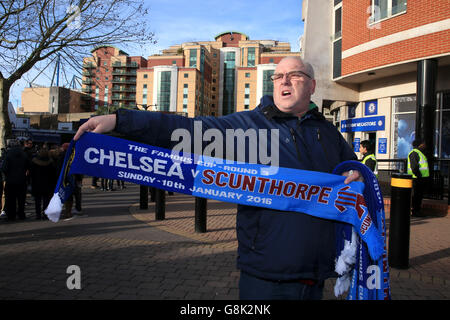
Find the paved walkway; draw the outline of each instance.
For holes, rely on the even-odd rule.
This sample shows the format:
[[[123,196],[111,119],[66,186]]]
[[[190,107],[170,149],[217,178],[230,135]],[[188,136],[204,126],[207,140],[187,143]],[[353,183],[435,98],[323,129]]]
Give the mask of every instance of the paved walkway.
[[[56,223],[35,220],[32,199],[27,207],[27,220],[20,222],[0,222],[0,299],[190,299],[195,300],[226,299],[233,300],[238,299],[238,288],[239,272],[236,267],[235,205],[214,201],[208,201],[208,233],[194,233],[194,202],[192,197],[177,194],[166,197],[166,220],[155,221],[154,204],[150,202],[148,210],[139,210],[139,187],[128,183],[126,189],[108,192],[83,187],[83,210],[85,216]],[[392,299],[450,300],[450,216],[445,215],[423,218],[411,218],[410,267],[405,270],[390,268]],[[73,281],[75,274],[67,271],[71,265],[79,266],[81,289],[68,290],[68,285],[77,283]],[[328,280],[323,299],[336,300],[332,292],[335,280]]]

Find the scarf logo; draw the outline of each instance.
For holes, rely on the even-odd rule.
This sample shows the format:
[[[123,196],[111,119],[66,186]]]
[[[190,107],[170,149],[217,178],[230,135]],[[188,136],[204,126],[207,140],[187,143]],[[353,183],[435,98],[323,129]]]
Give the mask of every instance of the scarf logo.
[[[359,193],[353,192],[349,192],[350,186],[345,186],[338,191],[338,196],[335,201],[335,206],[341,213],[347,210],[346,206],[354,207],[357,213],[360,220],[366,211],[367,213],[367,207],[363,196]]]

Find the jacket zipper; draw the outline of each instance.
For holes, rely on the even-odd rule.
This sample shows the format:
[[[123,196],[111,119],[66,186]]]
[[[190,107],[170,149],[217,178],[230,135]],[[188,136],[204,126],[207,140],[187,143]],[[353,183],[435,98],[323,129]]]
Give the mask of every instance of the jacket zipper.
[[[294,129],[290,128],[290,131],[293,141],[294,142],[297,154],[298,160],[301,161],[301,158],[299,149],[297,144],[297,140],[295,134]]]
[[[321,129],[317,128],[317,138],[325,155],[326,159],[328,159],[329,162],[330,157],[328,155],[327,149],[325,148],[321,139],[320,130]],[[330,167],[332,167],[331,164]]]

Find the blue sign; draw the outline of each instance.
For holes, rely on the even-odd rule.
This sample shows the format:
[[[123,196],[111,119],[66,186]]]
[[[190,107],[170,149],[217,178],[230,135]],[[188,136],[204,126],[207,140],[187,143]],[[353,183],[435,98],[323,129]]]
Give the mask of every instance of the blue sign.
[[[354,152],[359,152],[360,144],[360,138],[355,138],[353,144]]]
[[[377,113],[378,101],[376,100],[372,100],[374,101],[369,101],[365,102],[365,115],[376,115]]]
[[[346,132],[369,131],[381,131],[385,130],[385,116],[376,116],[374,117],[356,118],[352,119],[342,120],[341,123],[341,132]]]
[[[378,153],[381,154],[386,154],[387,152],[387,138],[379,138],[378,141]]]

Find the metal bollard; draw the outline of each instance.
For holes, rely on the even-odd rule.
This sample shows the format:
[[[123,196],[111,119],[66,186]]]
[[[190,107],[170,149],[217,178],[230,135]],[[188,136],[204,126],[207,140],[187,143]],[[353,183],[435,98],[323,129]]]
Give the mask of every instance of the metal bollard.
[[[155,219],[158,220],[164,220],[165,218],[165,190],[157,189],[155,191]]]
[[[206,229],[207,221],[207,199],[203,198],[200,198],[196,197],[195,200],[195,232],[200,233],[205,233],[207,228]]]
[[[140,209],[148,209],[148,187],[146,186],[140,185]]]
[[[407,269],[409,266],[409,252],[410,230],[411,199],[412,187],[412,176],[405,174],[393,174],[391,180],[391,203],[390,216],[389,239],[388,262],[391,267],[402,269]]]

